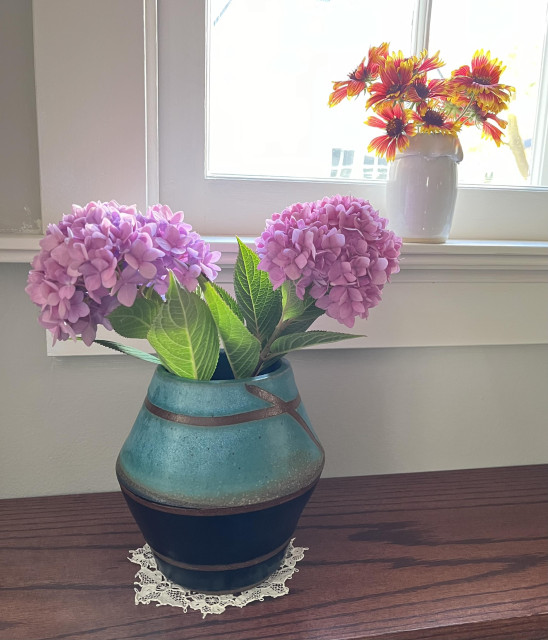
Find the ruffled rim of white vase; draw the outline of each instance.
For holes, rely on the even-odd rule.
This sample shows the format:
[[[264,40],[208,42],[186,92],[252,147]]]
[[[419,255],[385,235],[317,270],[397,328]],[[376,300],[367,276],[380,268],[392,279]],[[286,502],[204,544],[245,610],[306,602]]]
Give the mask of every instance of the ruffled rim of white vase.
[[[462,161],[463,157],[463,151],[458,136],[453,134],[431,133],[420,133],[409,138],[409,145],[405,150],[396,152],[395,160],[401,157],[420,155],[427,157],[441,157],[446,156],[458,163]]]

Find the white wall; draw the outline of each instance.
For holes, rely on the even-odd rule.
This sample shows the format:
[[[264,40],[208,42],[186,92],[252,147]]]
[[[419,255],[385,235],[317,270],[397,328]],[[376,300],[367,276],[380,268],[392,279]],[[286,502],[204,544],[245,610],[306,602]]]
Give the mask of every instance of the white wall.
[[[356,349],[302,352],[291,357],[302,399],[328,454],[325,475],[352,475],[539,463],[548,461],[548,345],[521,345]],[[29,265],[0,263],[0,497],[12,497],[115,490],[114,461],[139,409],[154,366],[121,356],[47,357],[44,330],[36,323],[37,311],[24,292]],[[464,270],[446,276],[445,304],[456,304],[452,292],[467,287],[460,321],[466,321],[468,334],[478,326],[478,302],[480,282],[495,282],[496,300],[506,299],[511,313],[494,313],[509,329],[502,332],[507,340],[527,329],[526,343],[531,332],[536,336],[543,321],[529,322],[539,308],[537,266],[521,259],[514,274],[511,266],[500,276],[483,270],[476,279],[462,276],[479,266],[465,258]],[[96,190],[109,182],[92,183],[83,169],[74,174],[70,149],[78,148],[72,139],[59,136],[47,122],[56,113],[53,97],[39,113],[47,159],[42,196],[46,214],[59,218],[73,198],[82,203],[91,198],[109,198]],[[115,181],[122,194],[111,195],[129,201],[145,199],[143,162],[137,157],[125,173],[127,180]],[[111,11],[111,0],[100,3],[47,2],[36,3],[42,8],[42,48],[46,43],[53,8],[102,6]],[[405,318],[417,317],[417,308],[428,315],[413,293],[425,287],[420,280],[393,288],[413,299],[406,305]],[[5,223],[11,195],[8,188],[0,190],[0,223]],[[367,331],[378,342],[377,320],[381,309],[373,311]],[[22,130],[32,138],[35,125],[21,110]],[[121,21],[129,7],[140,8],[133,0],[116,3]],[[136,43],[126,33],[128,61]],[[10,160],[4,148],[0,148],[0,167]],[[38,193],[37,171],[29,182]],[[42,84],[42,94],[47,99],[50,86]],[[503,265],[513,265],[507,254]],[[144,134],[136,146],[144,147]],[[457,310],[449,314],[454,324]],[[497,260],[488,262],[496,270]],[[532,270],[524,277],[521,269]],[[136,63],[132,75],[139,75]],[[10,0],[13,8],[20,0]]]
[[[0,233],[41,233],[38,152],[34,79],[32,10],[31,0],[1,0],[0,5],[0,193]]]
[[[324,477],[543,463],[548,461],[548,345],[337,350],[302,352],[291,357],[303,401],[326,450],[327,462]],[[36,311],[24,292],[28,266],[21,264],[0,264],[0,352],[2,356],[0,379],[0,497],[11,497],[116,490],[114,467],[116,456],[137,414],[154,366],[122,356],[82,357],[47,357],[44,333],[36,321]]]

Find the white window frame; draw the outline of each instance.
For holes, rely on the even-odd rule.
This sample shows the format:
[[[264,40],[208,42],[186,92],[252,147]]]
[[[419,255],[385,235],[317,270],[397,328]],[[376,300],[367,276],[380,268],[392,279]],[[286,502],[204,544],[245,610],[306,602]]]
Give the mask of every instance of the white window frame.
[[[177,115],[189,125],[184,133],[174,136],[173,145],[182,144],[178,136],[183,135],[182,162],[174,176],[164,176],[162,183],[182,179],[186,195],[184,204],[171,201],[168,187],[160,195],[159,168],[168,149],[158,145],[158,117],[168,125],[174,115],[158,109],[157,0],[34,0],[35,55],[42,212],[44,226],[68,212],[73,201],[81,204],[94,199],[136,203],[140,208],[161,199],[175,208],[183,208],[194,227],[202,233],[205,223],[214,248],[223,251],[220,284],[229,284],[236,251],[233,222],[226,223],[232,207],[248,215],[264,212],[264,217],[292,202],[318,198],[334,190],[334,182],[204,179],[205,119],[205,29],[204,0],[161,0],[163,7],[185,11],[185,21],[170,26],[173,37],[192,48],[180,71],[185,80],[184,112]],[[345,347],[443,346],[485,344],[532,344],[548,342],[548,217],[548,191],[539,189],[462,188],[460,192],[452,239],[444,245],[407,244],[402,250],[401,271],[385,291],[385,299],[366,322],[357,322],[355,330],[369,338],[344,343]],[[12,236],[0,238],[0,261],[28,262],[37,250],[39,237]],[[379,209],[384,198],[383,185],[348,183],[354,194],[370,199]],[[85,355],[97,351],[67,341],[48,351],[53,355]],[[97,46],[99,32],[101,42],[116,42],[115,51],[90,57],[88,52]],[[117,100],[99,100],[97,96],[113,97]],[[343,189],[346,183],[336,182],[337,188]],[[213,220],[209,212],[220,211]]]
[[[533,137],[535,141],[532,151],[532,160],[531,164],[533,183],[548,185],[548,13],[545,17],[545,37],[542,47],[540,77],[539,81],[538,100],[536,111]],[[413,48],[416,54],[425,49],[429,49],[429,26],[433,0],[416,0],[416,19],[414,23]],[[545,228],[543,238],[548,233]],[[524,190],[532,190],[529,186]]]
[[[170,138],[161,147],[162,183],[162,197],[169,202],[177,202],[179,193],[184,193],[184,209],[191,212],[197,227],[208,233],[232,234],[236,224],[238,233],[254,233],[248,221],[255,227],[265,217],[296,201],[313,200],[338,191],[369,199],[381,212],[385,207],[385,184],[377,182],[330,180],[317,181],[231,178],[224,176],[206,178],[204,170],[207,129],[204,103],[207,99],[206,18],[203,0],[161,0],[162,14],[160,52],[163,67],[160,71],[160,80],[169,93],[167,105],[161,105],[161,122],[170,132]],[[450,238],[462,240],[548,240],[548,192],[547,188],[479,186],[461,186],[459,192]],[[416,21],[415,48],[420,49],[426,42],[426,33],[423,27],[430,5],[429,1],[420,0],[418,7],[420,19]],[[208,212],[217,210],[222,202],[223,215],[212,217]],[[191,51],[193,55],[184,55],[177,43]],[[170,70],[176,70],[177,76],[169,75]],[[192,154],[185,152],[190,146]],[[187,99],[190,91],[193,100]]]

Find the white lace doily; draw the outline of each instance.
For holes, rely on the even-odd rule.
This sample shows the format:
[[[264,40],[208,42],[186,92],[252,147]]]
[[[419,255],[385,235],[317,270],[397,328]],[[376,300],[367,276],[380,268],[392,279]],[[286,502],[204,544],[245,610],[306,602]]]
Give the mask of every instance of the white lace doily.
[[[254,601],[262,601],[266,597],[276,598],[287,594],[289,590],[285,583],[297,572],[296,563],[304,558],[304,553],[308,548],[293,546],[293,538],[289,544],[281,567],[261,584],[241,593],[216,595],[204,594],[186,590],[182,587],[169,581],[157,568],[155,559],[148,545],[135,550],[129,550],[131,555],[128,559],[132,562],[140,565],[140,569],[136,575],[135,604],[148,604],[156,601],[157,606],[166,605],[182,608],[185,612],[189,609],[201,611],[203,618],[208,614],[222,614],[228,606],[233,606],[241,608]]]

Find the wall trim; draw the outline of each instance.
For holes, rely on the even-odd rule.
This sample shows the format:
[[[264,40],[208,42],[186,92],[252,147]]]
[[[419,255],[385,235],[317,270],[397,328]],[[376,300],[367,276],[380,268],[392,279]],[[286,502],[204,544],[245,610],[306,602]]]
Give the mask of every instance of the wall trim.
[[[501,345],[548,344],[548,243],[534,242],[483,242],[451,241],[443,245],[405,244],[402,255],[401,271],[384,290],[382,305],[372,310],[368,320],[357,321],[351,332],[362,337],[333,345],[321,345],[321,349]],[[231,291],[233,268],[237,254],[235,238],[227,237],[209,237],[213,248],[222,251],[221,271],[217,281]],[[80,343],[64,342],[52,346],[48,335],[47,353],[53,356],[76,355],[112,355],[116,352],[94,345],[90,349]],[[324,316],[316,324],[314,328],[341,331],[337,322]],[[123,341],[142,349],[151,351],[147,341]],[[116,335],[103,330],[100,337],[116,341]],[[252,243],[251,238],[242,238],[247,242]]]
[[[159,200],[158,77],[157,0],[120,0],[114,8],[110,0],[94,0],[77,10],[71,0],[50,0],[47,7],[34,0],[34,28],[43,227],[70,210],[71,203],[112,197],[121,202],[135,202],[140,208]],[[367,321],[356,323],[355,332],[370,337],[343,343],[346,348],[491,344],[532,344],[548,342],[548,241],[481,241],[465,239],[438,245],[407,244],[402,248],[401,271],[384,291],[384,300]],[[89,120],[74,122],[66,113],[73,105],[60,106],[56,96],[72,92],[82,97],[107,85],[116,88],[123,69],[127,96],[135,108],[128,113],[123,102],[113,111],[110,103],[89,114]],[[86,47],[75,47],[70,58],[66,56],[66,40],[72,38],[92,42],[95,32],[92,25],[105,25],[120,37],[121,56],[106,75],[101,50],[96,61],[86,54]],[[39,249],[40,236],[32,235],[0,235],[0,262],[29,263]],[[238,246],[233,236],[213,236],[208,239],[213,249],[222,251],[220,284],[230,285]],[[530,228],[529,213],[534,217],[534,230],[545,220],[547,190],[536,190],[527,201],[533,209],[519,221],[521,237],[539,238]],[[521,203],[522,190],[500,192],[486,189],[481,214],[496,215],[498,237],[508,237],[500,208],[487,205],[492,195]],[[52,355],[79,355],[109,352],[96,346],[91,349],[67,341],[47,350]],[[452,230],[459,238],[481,238],[481,227],[463,225],[457,209]],[[459,189],[460,211],[471,211],[470,198],[476,202],[477,189]],[[100,141],[125,149],[125,161],[121,163],[116,155],[105,155]],[[188,4],[196,24],[203,25],[202,5],[196,0]],[[268,190],[260,180],[251,185],[262,203]],[[177,180],[192,179],[192,172],[179,167]],[[88,86],[87,74],[101,83],[98,89]],[[201,197],[197,220],[207,217]],[[239,182],[233,195],[241,205],[242,195]],[[329,319],[320,319],[321,328],[331,328]],[[510,206],[513,221],[518,207]],[[300,191],[307,186],[299,183],[293,187]],[[192,155],[192,167],[201,166]],[[221,181],[209,180],[210,189]],[[193,63],[198,75],[204,72]],[[173,3],[180,8],[188,3]],[[242,238],[250,244],[254,238]],[[374,187],[383,192],[382,184]]]
[[[484,241],[450,240],[442,244],[404,243],[401,255],[400,264],[401,272],[392,278],[400,282],[453,282],[457,281],[464,282],[488,281],[495,282],[548,282],[548,242],[532,241]],[[231,237],[215,236],[207,238],[212,248],[223,253],[220,264],[226,271],[219,274],[219,282],[225,284],[233,281],[230,269],[234,265],[237,255],[237,241]],[[253,246],[253,237],[241,237],[246,244]]]
[[[450,240],[442,244],[404,243],[400,264],[401,272],[393,277],[403,282],[419,281],[454,282],[456,278],[462,282],[490,281],[495,282],[548,282],[548,242],[522,241],[484,241]],[[18,234],[0,234],[0,262],[29,263],[39,250],[39,242],[42,236]],[[222,270],[219,276],[219,282],[226,284],[232,282],[232,268],[237,258],[237,243],[235,237],[225,236],[211,236],[203,238],[210,243],[212,250],[220,251],[222,255],[220,263]],[[253,238],[249,237],[240,238],[249,246],[253,246]]]

